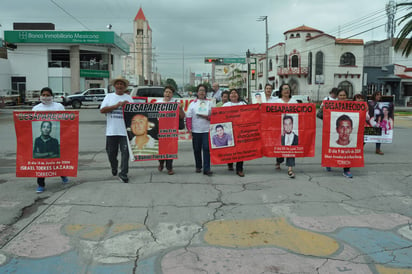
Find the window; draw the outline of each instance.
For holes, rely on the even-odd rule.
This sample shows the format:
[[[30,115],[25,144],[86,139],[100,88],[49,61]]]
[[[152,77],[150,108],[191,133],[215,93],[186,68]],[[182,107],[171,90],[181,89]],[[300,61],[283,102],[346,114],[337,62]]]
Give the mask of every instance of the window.
[[[70,66],[70,51],[68,50],[48,50],[48,61],[49,67],[62,67],[69,68]]]
[[[323,53],[319,51],[319,52],[316,53],[315,68],[315,75],[323,75],[324,57]]]
[[[343,66],[354,66],[356,65],[356,61],[355,57],[352,53],[348,52],[345,52],[340,58],[340,65]]]
[[[286,55],[284,55],[284,63],[283,67],[286,67],[284,68],[288,67],[288,56]]]
[[[269,62],[269,70],[272,71],[273,70],[273,66],[272,59],[270,59]]]
[[[308,76],[307,78],[308,84],[312,84],[312,52],[309,52],[308,55]]]
[[[299,67],[299,57],[297,55],[293,55],[291,59],[291,67]]]
[[[292,34],[291,33],[290,38],[294,38],[294,34]]]
[[[300,34],[298,32],[296,35],[296,38],[300,38]]]

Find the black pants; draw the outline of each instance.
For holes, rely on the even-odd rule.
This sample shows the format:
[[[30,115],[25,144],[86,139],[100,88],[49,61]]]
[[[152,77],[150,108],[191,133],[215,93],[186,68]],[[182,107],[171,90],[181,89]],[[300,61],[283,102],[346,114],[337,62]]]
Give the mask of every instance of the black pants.
[[[173,168],[173,159],[169,159],[167,160],[159,160],[159,164],[163,167],[165,162],[166,162],[166,169],[168,170],[172,170]]]
[[[128,143],[127,136],[106,136],[106,150],[111,167],[113,173],[117,173],[118,167],[118,163],[117,156],[120,148],[121,156],[120,170],[119,177],[126,179],[128,174],[129,160],[129,153],[127,141]]]
[[[241,162],[236,162],[236,172],[243,171],[243,161]],[[228,166],[228,167],[233,168],[233,163],[229,163]]]

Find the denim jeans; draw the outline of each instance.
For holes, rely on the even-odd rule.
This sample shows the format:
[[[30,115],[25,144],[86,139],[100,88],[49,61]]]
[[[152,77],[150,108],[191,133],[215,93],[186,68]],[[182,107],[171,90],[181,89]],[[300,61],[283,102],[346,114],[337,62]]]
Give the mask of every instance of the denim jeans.
[[[203,151],[203,171],[204,173],[210,171],[210,161],[209,140],[209,133],[207,132],[205,133],[192,133],[192,142],[194,153],[194,154],[196,169],[201,169],[202,167],[202,149]]]
[[[111,167],[112,171],[113,172],[118,170],[118,162],[117,157],[119,148],[121,153],[121,161],[119,177],[123,178],[127,178],[129,163],[129,158],[128,141],[126,136],[106,136],[106,150]]]
[[[166,169],[168,170],[172,170],[173,168],[173,159],[169,159],[167,160],[159,160],[159,166],[160,164],[163,168],[164,164],[165,162],[166,164]]]
[[[286,158],[286,166],[290,167],[294,167],[295,165],[295,158]],[[279,164],[283,163],[284,162],[284,158],[276,158],[276,163]]]

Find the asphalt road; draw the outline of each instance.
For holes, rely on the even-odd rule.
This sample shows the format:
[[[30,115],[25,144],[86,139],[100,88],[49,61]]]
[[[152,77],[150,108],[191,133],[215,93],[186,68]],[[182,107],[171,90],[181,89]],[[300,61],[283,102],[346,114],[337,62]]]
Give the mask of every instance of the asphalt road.
[[[241,178],[228,171],[225,165],[213,166],[214,176],[208,177],[194,172],[194,162],[190,141],[179,141],[179,159],[174,161],[175,175],[171,176],[157,171],[157,162],[131,163],[129,184],[124,184],[111,174],[105,150],[105,117],[96,109],[80,109],[79,169],[77,178],[70,178],[69,185],[62,185],[59,178],[46,178],[47,192],[36,194],[36,178],[15,178],[16,141],[11,109],[0,109],[0,273],[227,273],[412,273],[412,161],[411,156],[412,116],[395,117],[394,144],[382,145],[385,156],[375,155],[373,143],[365,146],[365,168],[352,168],[353,179],[345,179],[340,168],[327,173],[320,165],[321,139],[321,121],[317,120],[316,155],[312,158],[297,158],[295,167],[296,179],[288,179],[285,165],[280,171],[274,169],[274,159],[262,158],[244,163],[245,177]]]

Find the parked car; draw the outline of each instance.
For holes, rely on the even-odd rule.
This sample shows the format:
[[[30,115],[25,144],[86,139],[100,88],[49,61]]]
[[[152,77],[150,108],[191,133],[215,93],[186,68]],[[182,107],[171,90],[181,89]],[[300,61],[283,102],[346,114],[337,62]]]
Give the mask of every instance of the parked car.
[[[63,91],[53,91],[54,99],[54,101],[58,103],[62,103],[64,102],[64,98],[68,96],[68,93]]]
[[[20,95],[18,91],[9,89],[2,89],[4,90],[0,90],[0,103],[6,105],[16,105],[20,103]]]
[[[94,106],[99,107],[101,103],[104,99],[108,91],[106,88],[91,88],[84,91],[78,92],[72,95],[63,98],[63,105],[68,106],[66,105],[71,105],[74,109],[78,109],[82,106]]]

